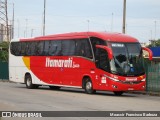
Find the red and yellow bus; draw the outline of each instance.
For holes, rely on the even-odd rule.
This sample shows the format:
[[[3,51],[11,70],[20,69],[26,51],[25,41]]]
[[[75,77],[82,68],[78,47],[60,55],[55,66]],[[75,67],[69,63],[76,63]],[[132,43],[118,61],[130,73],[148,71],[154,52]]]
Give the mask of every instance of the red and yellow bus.
[[[32,89],[42,85],[46,85],[53,89],[58,89],[61,87],[70,87],[81,88],[85,89],[85,92],[89,94],[93,93],[97,90],[112,91],[117,95],[121,95],[124,91],[141,91],[145,90],[146,81],[146,77],[144,68],[143,63],[143,50],[148,51],[150,61],[152,58],[152,52],[147,48],[142,47],[137,39],[123,34],[117,33],[95,32],[76,32],[74,33],[69,33],[53,35],[32,38],[12,40],[10,45],[9,62],[9,73],[10,81],[25,83],[27,88]]]

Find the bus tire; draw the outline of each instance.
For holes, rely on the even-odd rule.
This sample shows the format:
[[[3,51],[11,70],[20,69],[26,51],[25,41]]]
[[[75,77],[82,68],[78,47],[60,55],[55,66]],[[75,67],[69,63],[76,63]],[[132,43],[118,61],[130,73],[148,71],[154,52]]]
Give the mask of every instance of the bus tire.
[[[33,84],[32,83],[32,79],[30,74],[27,74],[25,77],[25,83],[27,88],[30,89],[38,88],[38,86]]]
[[[85,80],[84,88],[86,93],[88,94],[92,94],[96,92],[97,91],[93,90],[93,85],[91,80],[89,79],[91,78],[83,78],[85,79],[84,82]]]
[[[50,89],[55,90],[59,90],[61,88],[58,86],[49,86]]]
[[[114,93],[116,96],[120,96],[125,92],[121,91],[114,91]]]

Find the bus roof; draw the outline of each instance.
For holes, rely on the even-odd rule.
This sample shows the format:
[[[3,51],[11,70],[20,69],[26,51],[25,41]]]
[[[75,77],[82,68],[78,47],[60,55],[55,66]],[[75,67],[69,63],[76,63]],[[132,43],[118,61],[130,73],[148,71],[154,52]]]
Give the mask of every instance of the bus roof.
[[[138,42],[138,40],[137,39],[127,35],[119,33],[115,33],[101,32],[72,32],[74,33],[69,33],[59,34],[44,36],[32,38],[20,39],[20,41],[32,41],[36,40],[34,41],[39,40],[58,40],[73,39],[78,39],[82,38],[95,37],[108,41],[115,42]]]

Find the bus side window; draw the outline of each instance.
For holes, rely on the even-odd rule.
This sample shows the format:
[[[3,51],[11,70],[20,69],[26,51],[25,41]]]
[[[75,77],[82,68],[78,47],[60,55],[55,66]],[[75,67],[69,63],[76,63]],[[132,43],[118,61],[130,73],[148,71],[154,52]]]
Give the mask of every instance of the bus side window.
[[[93,58],[91,50],[91,47],[89,42],[88,39],[84,39],[82,40],[77,40],[76,43],[76,54],[75,52],[76,55],[86,57],[92,59]]]
[[[20,43],[17,42],[15,47],[16,49],[15,55],[17,56],[21,56],[21,43],[19,42]]]
[[[72,56],[75,55],[75,50],[76,44],[75,40],[63,40],[62,43],[62,52],[63,56],[68,56],[68,55]]]
[[[39,41],[37,44],[36,49],[36,55],[41,56],[43,54],[43,50],[44,42],[43,41]]]
[[[30,47],[29,45],[30,50],[29,48],[29,53],[31,56],[35,56],[37,54],[35,53],[36,47],[36,42],[30,42]]]
[[[49,55],[49,48],[50,44],[49,46],[50,42],[51,41],[46,41],[45,40],[44,45],[43,55],[47,55],[45,56]]]
[[[22,42],[21,45],[21,54],[19,55],[24,56],[26,55],[26,42]]]
[[[75,55],[79,56],[83,56],[84,50],[82,47],[82,43],[81,45],[82,41],[80,40],[76,40],[76,48]]]
[[[25,50],[26,52],[25,51],[25,56],[28,56],[29,55],[30,47],[30,42],[26,42]]]
[[[82,45],[84,46],[84,56],[88,58],[93,59],[92,53],[91,50],[91,46],[88,40],[89,39],[86,39],[84,40]]]
[[[63,50],[61,50],[62,46],[61,48],[62,45],[60,40],[56,40],[58,41],[50,41],[49,48],[49,53],[48,51],[49,55],[53,56],[57,56],[62,55],[61,51]]]
[[[12,42],[10,48],[11,52],[10,50],[11,54],[16,55],[16,43],[14,42]]]

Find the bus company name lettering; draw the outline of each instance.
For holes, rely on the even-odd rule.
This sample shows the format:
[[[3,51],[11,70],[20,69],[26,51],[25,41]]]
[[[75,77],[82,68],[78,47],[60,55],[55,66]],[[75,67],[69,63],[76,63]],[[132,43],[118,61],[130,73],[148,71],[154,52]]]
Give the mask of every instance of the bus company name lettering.
[[[80,65],[75,63],[73,60],[73,58],[69,58],[65,60],[61,59],[50,59],[48,56],[46,59],[46,65],[44,66],[49,67],[59,67],[63,68],[61,67],[68,68],[79,68],[80,66]]]

